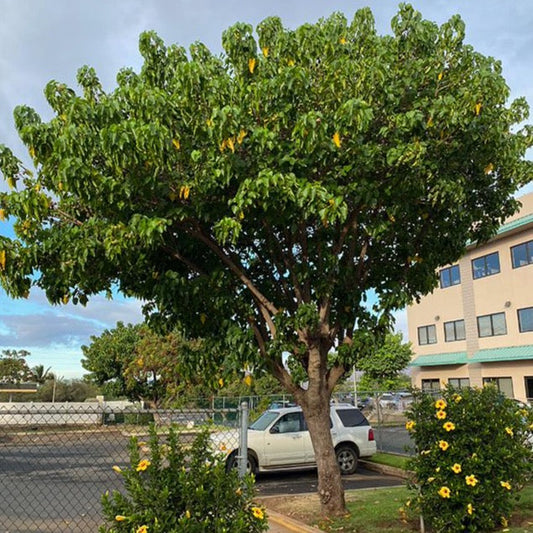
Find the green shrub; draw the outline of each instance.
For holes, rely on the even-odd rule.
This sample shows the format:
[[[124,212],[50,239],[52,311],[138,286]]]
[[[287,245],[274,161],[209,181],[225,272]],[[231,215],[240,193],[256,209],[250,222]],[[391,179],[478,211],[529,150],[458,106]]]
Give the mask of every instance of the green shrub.
[[[420,512],[433,531],[451,533],[462,531],[474,532],[491,530],[500,525],[506,525],[517,498],[517,493],[532,476],[532,447],[526,441],[533,424],[532,410],[522,408],[514,401],[506,398],[491,385],[480,389],[460,389],[446,388],[438,398],[415,390],[415,400],[408,414],[407,429],[411,432],[417,453],[410,461],[408,467],[415,472],[415,481],[409,485],[417,493],[410,506]]]
[[[217,533],[258,533],[267,529],[268,525],[263,508],[253,505],[254,485],[253,478],[248,476],[240,481],[236,471],[226,472],[224,461],[219,460],[211,450],[208,430],[199,433],[189,450],[183,446],[175,428],[171,428],[163,444],[152,425],[148,445],[133,437],[130,442],[130,468],[121,469],[117,466],[112,468],[124,478],[126,495],[119,491],[104,494],[102,501],[106,525],[100,527],[100,533],[195,533],[210,531]]]

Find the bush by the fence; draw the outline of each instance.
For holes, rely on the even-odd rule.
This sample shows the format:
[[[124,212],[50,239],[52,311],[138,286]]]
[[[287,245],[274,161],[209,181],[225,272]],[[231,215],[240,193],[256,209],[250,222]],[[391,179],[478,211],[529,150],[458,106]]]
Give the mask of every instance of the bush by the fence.
[[[130,468],[114,468],[124,479],[126,493],[118,491],[104,494],[102,501],[104,513],[107,523],[99,529],[100,533],[198,533],[207,531],[241,533],[258,533],[269,528],[263,508],[253,504],[254,488],[253,479],[249,477],[239,480],[236,471],[226,472],[224,461],[219,459],[211,449],[208,430],[204,430],[197,435],[190,449],[182,445],[178,432],[172,426],[163,444],[152,425],[148,444],[141,442],[134,436],[130,442]]]
[[[500,525],[505,526],[512,511],[518,492],[531,477],[533,465],[533,454],[528,438],[533,427],[533,412],[506,398],[491,385],[480,389],[461,389],[446,388],[438,398],[419,392],[415,394],[415,400],[408,413],[406,427],[410,431],[418,453],[410,461],[409,468],[415,472],[415,482],[410,486],[415,492],[410,507],[420,512],[432,531],[451,533],[462,531],[475,532],[487,532]]]

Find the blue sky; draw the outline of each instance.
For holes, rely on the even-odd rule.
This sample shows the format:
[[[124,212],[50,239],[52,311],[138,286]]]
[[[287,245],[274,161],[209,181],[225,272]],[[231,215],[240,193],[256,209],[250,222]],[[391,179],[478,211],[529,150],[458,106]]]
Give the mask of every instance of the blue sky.
[[[20,103],[33,106],[45,120],[51,116],[42,93],[46,84],[52,78],[75,87],[76,70],[85,63],[94,67],[106,89],[113,89],[116,72],[123,67],[139,68],[141,64],[137,46],[139,34],[145,30],[156,30],[167,44],[176,43],[186,46],[199,39],[214,51],[219,52],[222,31],[238,20],[255,25],[267,16],[279,15],[286,26],[293,28],[305,22],[312,22],[335,11],[343,11],[349,19],[359,7],[372,7],[379,33],[389,32],[391,18],[397,10],[398,2],[387,0],[292,0],[261,2],[246,0],[96,0],[87,3],[76,0],[0,0],[0,39],[0,144],[7,144],[22,160],[27,160],[26,152],[16,135],[12,117],[13,108]],[[81,345],[90,343],[90,335],[99,335],[104,329],[114,327],[117,321],[136,323],[142,320],[140,303],[119,297],[110,301],[99,295],[86,306],[51,306],[42,292],[34,289],[27,300],[11,300],[0,288],[0,349],[26,349],[32,353],[27,362],[31,365],[43,364],[65,378],[81,376],[84,372],[81,366]],[[416,0],[411,3],[428,19],[441,23],[457,12],[466,22],[467,41],[479,51],[502,60],[504,75],[514,97],[525,96],[533,106],[533,0]],[[6,222],[0,222],[0,235],[12,235],[12,229]],[[406,331],[405,313],[398,313],[398,330]],[[0,190],[6,190],[5,184],[0,180]],[[524,192],[533,191],[530,185]]]

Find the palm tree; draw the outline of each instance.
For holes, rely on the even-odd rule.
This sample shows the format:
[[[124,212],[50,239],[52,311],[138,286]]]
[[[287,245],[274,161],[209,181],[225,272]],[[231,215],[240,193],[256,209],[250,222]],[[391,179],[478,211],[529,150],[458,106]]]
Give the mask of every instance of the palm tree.
[[[37,383],[41,385],[45,383],[46,381],[54,379],[55,375],[50,371],[52,367],[48,367],[45,371],[44,365],[36,365],[31,369],[32,375],[32,379]]]

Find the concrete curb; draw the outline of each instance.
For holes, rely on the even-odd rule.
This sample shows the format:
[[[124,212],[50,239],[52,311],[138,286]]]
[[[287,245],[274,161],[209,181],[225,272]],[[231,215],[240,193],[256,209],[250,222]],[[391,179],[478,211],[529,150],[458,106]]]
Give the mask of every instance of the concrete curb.
[[[279,526],[288,532],[301,533],[323,533],[322,531],[313,527],[307,525],[299,521],[277,512],[269,509],[267,505],[266,509],[267,511],[268,521],[273,523]]]

